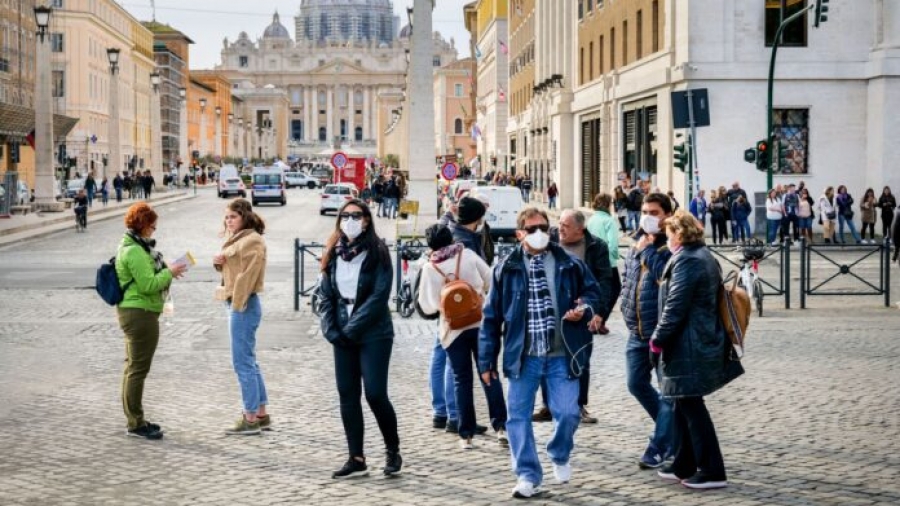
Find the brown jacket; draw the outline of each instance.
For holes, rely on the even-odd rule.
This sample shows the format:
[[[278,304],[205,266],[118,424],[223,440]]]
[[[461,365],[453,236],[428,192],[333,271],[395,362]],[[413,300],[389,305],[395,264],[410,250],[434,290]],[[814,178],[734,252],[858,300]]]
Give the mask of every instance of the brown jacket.
[[[215,296],[217,300],[231,300],[233,310],[240,311],[244,310],[250,295],[263,291],[266,262],[266,245],[261,235],[252,230],[245,229],[230,237],[222,247],[222,253],[226,258],[225,265],[215,267],[222,272],[222,285],[217,287]]]

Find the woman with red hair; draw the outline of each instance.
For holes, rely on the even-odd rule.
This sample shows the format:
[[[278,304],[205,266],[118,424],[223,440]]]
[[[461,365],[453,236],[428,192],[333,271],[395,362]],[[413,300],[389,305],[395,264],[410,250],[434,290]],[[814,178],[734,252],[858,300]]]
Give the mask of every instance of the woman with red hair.
[[[157,214],[146,202],[137,202],[130,207],[125,217],[126,232],[119,246],[116,258],[116,270],[124,295],[117,308],[119,324],[125,334],[126,348],[126,359],[122,383],[122,402],[128,425],[126,435],[153,440],[162,439],[163,432],[159,425],[147,421],[144,417],[142,398],[145,379],[149,371],[159,338],[159,319],[168,290],[173,280],[181,277],[187,266],[183,264],[166,265],[161,254],[155,251],[156,242],[152,237],[157,228]]]

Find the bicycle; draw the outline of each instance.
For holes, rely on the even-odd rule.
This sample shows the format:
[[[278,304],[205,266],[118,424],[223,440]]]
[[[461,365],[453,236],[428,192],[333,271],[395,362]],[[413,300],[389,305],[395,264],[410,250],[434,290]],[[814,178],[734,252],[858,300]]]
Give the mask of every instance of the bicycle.
[[[75,215],[76,228],[76,232],[83,232],[86,230],[87,222],[87,206],[79,206],[74,209]]]
[[[746,290],[750,299],[754,301],[759,318],[763,316],[763,301],[764,295],[763,284],[759,277],[759,262],[765,255],[765,246],[761,241],[757,240],[741,247],[743,258],[738,276],[738,285]]]
[[[423,245],[418,241],[413,241],[401,246],[399,253],[401,259],[402,277],[401,284],[398,290],[397,297],[399,313],[403,318],[407,318],[411,317],[415,310],[415,306],[413,284],[422,265]]]

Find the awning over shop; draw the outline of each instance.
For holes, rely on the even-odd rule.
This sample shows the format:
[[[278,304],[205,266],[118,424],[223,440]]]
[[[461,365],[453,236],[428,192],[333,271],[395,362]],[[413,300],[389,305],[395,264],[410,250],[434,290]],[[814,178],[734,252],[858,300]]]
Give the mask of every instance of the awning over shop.
[[[0,137],[4,137],[24,140],[26,136],[34,130],[35,126],[35,110],[17,105],[0,103]],[[59,139],[65,137],[75,126],[80,119],[57,114],[54,114],[54,138]]]

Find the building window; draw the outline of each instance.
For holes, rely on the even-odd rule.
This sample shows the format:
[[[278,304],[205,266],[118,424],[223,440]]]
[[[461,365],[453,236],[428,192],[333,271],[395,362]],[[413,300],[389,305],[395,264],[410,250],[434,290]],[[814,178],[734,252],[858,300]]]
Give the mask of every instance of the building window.
[[[441,65],[441,59],[439,55],[435,55],[437,56],[433,56],[433,67],[440,67]]]
[[[636,59],[639,60],[643,57],[643,25],[642,10],[638,10],[636,16]]]
[[[613,70],[616,68],[616,63],[615,54],[616,50],[615,41],[615,28],[610,28],[610,69]]]
[[[578,19],[581,20],[583,19],[584,11],[584,3],[583,5],[584,0],[578,0]]]
[[[239,67],[244,68],[248,67],[249,63],[249,59],[248,56],[239,56]]]
[[[462,119],[458,118],[456,118],[454,122],[454,134],[459,135],[463,134],[463,123]]]
[[[659,40],[659,4],[658,0],[654,0],[652,4],[652,50],[654,53],[660,51]]]
[[[355,126],[354,137],[355,141],[363,141],[363,131],[362,127],[358,126],[356,128]]]
[[[51,51],[55,53],[60,53],[64,52],[64,45],[63,43],[64,39],[62,33],[50,33],[50,39]]]
[[[6,58],[0,57],[0,72],[9,72],[9,60]]]
[[[598,43],[598,55],[599,57],[598,72],[601,76],[605,71],[605,62],[604,53],[605,47],[604,40],[604,36],[600,35]]]
[[[588,82],[593,81],[594,77],[594,46],[593,41],[589,42],[588,61]]]
[[[343,13],[345,14],[341,14],[340,21],[340,36],[347,39],[351,38],[351,25],[350,18],[349,14]]]
[[[623,20],[622,31],[622,65],[625,66],[628,64],[628,22]]]
[[[772,158],[775,164],[774,172],[784,174],[808,174],[809,130],[809,109],[774,109],[773,128],[777,150]]]
[[[463,84],[455,84],[454,89],[456,98],[457,97],[463,97]]]
[[[579,57],[579,78],[580,84],[585,84],[585,68],[584,47],[581,47]]]
[[[776,32],[782,20],[807,7],[808,0],[774,1],[765,1],[765,40],[766,46],[773,46]],[[786,27],[782,33],[781,46],[796,47],[807,47],[807,36],[808,14],[805,13],[799,20]]]
[[[292,139],[297,140],[302,140],[304,136],[303,120],[291,120],[291,128],[292,132],[291,133]]]
[[[51,6],[54,8],[58,9],[62,9],[63,7],[63,0],[53,0]]]
[[[325,127],[320,127],[319,129],[319,133],[318,138],[319,136],[319,141],[323,142],[327,140],[327,131]]]
[[[655,177],[657,173],[657,105],[645,105],[626,110],[623,115],[623,168],[633,181]]]
[[[52,96],[55,98],[60,98],[65,97],[65,72],[62,70],[52,70]]]
[[[586,0],[586,5],[585,12],[589,13],[592,11],[593,7],[593,0]]]
[[[582,205],[587,207],[592,205],[594,197],[600,190],[602,178],[601,171],[601,118],[581,122],[582,186],[581,190]]]
[[[331,30],[329,16],[327,13],[320,13],[320,34],[319,38],[323,39],[331,35]]]

